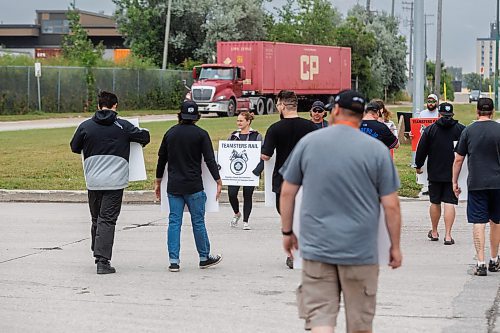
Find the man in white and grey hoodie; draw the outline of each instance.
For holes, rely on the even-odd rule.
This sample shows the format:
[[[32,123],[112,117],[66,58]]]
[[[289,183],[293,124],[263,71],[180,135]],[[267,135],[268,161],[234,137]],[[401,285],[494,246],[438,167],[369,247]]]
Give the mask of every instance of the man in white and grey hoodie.
[[[84,159],[84,174],[88,191],[89,205],[92,220],[91,233],[92,241],[91,246],[97,267],[97,274],[104,274],[115,273],[115,269],[110,265],[116,222],[120,212],[124,188],[128,187],[129,169],[130,142],[136,142],[146,146],[150,141],[150,135],[147,130],[136,127],[126,120],[118,118],[116,110],[118,102],[117,96],[111,92],[101,91],[98,102],[99,108],[92,118],[85,121],[79,125],[71,141],[70,145],[73,152],[78,154],[83,153]]]

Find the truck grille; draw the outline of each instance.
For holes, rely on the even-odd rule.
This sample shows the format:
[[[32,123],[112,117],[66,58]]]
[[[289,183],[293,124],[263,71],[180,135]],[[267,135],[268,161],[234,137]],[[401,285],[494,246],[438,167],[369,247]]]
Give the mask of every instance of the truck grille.
[[[193,100],[198,101],[210,101],[212,97],[212,89],[208,89],[196,88],[192,90],[192,96]]]

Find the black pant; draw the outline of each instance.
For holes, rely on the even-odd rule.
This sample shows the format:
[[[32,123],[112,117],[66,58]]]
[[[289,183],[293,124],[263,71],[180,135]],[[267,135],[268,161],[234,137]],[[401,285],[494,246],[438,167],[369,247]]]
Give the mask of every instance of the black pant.
[[[243,197],[244,201],[243,206],[243,221],[248,223],[249,218],[252,208],[252,197],[254,190],[255,186],[243,186]],[[239,212],[239,208],[238,193],[241,186],[228,186],[228,193],[229,201],[233,210],[235,214]]]
[[[91,248],[96,259],[111,260],[114,238],[116,221],[120,213],[123,194],[123,189],[118,190],[88,190],[89,206],[92,220],[91,233],[92,239]]]

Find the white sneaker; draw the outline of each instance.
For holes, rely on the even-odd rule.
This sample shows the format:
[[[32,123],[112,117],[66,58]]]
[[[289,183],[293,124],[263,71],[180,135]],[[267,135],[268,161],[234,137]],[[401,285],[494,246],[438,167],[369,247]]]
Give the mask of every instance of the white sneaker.
[[[235,226],[236,228],[241,217],[241,213],[240,215],[235,214],[232,219],[230,223],[230,226],[234,228]]]
[[[251,229],[248,222],[244,222],[243,225],[243,230],[251,230]]]

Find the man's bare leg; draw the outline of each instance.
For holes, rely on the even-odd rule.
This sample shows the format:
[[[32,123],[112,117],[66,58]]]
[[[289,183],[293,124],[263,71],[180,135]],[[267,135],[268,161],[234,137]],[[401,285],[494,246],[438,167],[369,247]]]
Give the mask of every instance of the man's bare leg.
[[[451,234],[451,230],[455,220],[455,205],[446,203],[444,203],[444,214],[445,232],[445,236],[444,241],[448,240],[448,241],[452,239]]]
[[[484,258],[485,238],[485,223],[477,223],[473,224],[473,239],[476,252],[477,260],[479,262],[485,262]]]
[[[497,258],[500,240],[500,224],[497,224],[493,223],[490,219],[490,244],[491,258]]]
[[[436,238],[438,237],[438,233],[437,229],[440,217],[441,217],[441,205],[439,204],[435,204],[431,203],[429,210],[430,218],[431,218],[432,230],[432,236]]]

